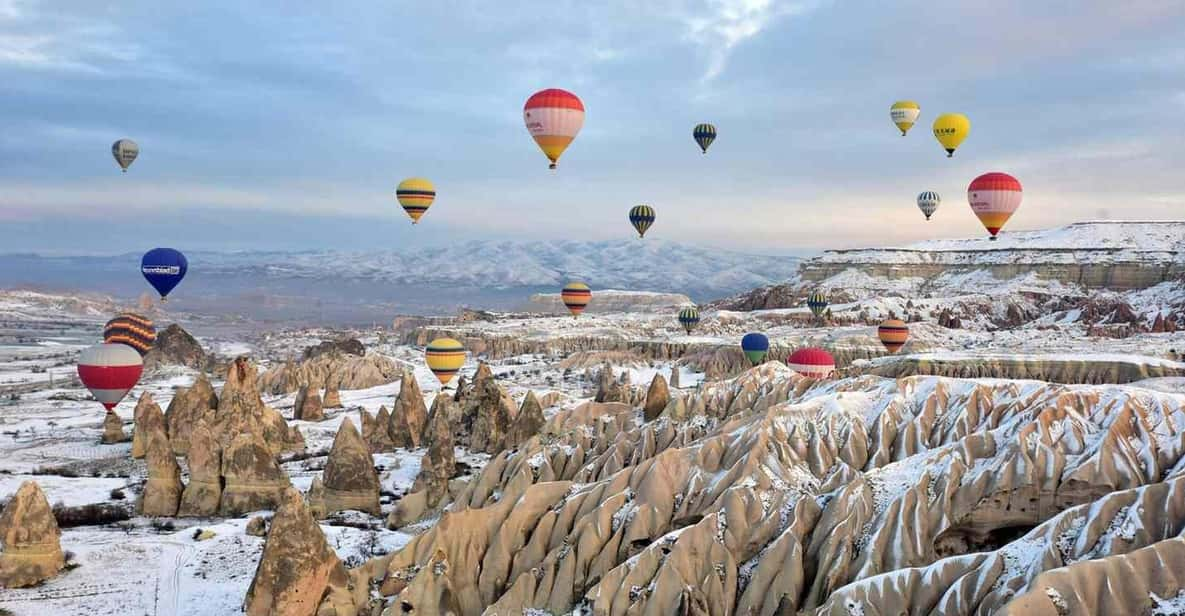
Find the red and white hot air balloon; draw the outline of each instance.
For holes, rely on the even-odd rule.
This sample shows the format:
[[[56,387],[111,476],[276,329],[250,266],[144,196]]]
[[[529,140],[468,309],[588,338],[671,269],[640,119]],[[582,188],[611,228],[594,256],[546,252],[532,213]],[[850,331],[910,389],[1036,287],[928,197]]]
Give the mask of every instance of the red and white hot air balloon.
[[[77,368],[80,379],[98,401],[109,410],[113,409],[137,383],[141,375],[143,367],[141,356],[135,349],[124,344],[114,343],[104,343],[87,348],[81,354]]]
[[[998,232],[1019,207],[1022,199],[1022,187],[1019,181],[1011,175],[998,172],[990,172],[975,178],[968,187],[968,200],[972,210],[991,235],[990,240],[996,240]]]
[[[534,94],[526,101],[523,112],[526,127],[537,144],[550,161],[550,168],[555,170],[558,159],[580,131],[584,121],[585,111],[581,100],[575,95],[565,90],[552,88],[539,91]]]
[[[787,360],[787,365],[793,370],[807,377],[818,379],[829,378],[835,369],[835,361],[831,354],[824,350],[816,347],[807,347],[795,351]]]

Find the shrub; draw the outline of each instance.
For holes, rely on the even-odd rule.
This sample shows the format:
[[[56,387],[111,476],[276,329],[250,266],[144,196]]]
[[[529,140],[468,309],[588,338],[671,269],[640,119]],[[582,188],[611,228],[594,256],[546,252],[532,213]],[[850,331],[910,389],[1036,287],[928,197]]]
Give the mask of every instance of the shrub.
[[[111,503],[97,503],[74,507],[67,507],[59,503],[53,506],[52,510],[59,527],[66,528],[82,526],[103,525],[127,520],[131,517],[127,507],[123,505]]]
[[[111,490],[109,496],[111,500],[120,501],[126,499],[126,496],[122,489],[116,488]]]

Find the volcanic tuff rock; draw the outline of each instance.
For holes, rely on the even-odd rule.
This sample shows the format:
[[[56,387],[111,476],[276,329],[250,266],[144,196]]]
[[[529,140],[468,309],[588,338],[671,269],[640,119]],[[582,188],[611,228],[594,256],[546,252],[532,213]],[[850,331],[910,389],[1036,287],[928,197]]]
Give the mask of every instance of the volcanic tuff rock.
[[[1110,359],[1077,359],[997,357],[935,358],[923,357],[904,357],[865,368],[851,368],[847,373],[865,372],[888,377],[901,377],[911,375],[930,375],[960,378],[1000,378],[1024,380],[1028,379],[1071,384],[1121,384],[1156,377],[1185,376],[1185,368],[1168,363],[1121,362]]]
[[[342,338],[334,341],[323,341],[313,346],[306,348],[302,354],[302,360],[306,360],[313,359],[328,354],[352,355],[361,357],[367,353],[364,344],[356,338]]]
[[[187,453],[187,464],[189,475],[189,481],[184,490],[178,512],[178,516],[208,517],[217,514],[221,499],[221,480],[222,466],[221,449],[204,420],[198,420],[189,435],[189,445]]]
[[[310,390],[309,386],[302,386],[298,391],[294,401],[293,415],[294,419],[299,420],[316,422],[325,420],[322,402],[320,396],[315,390]]]
[[[380,407],[379,411],[371,422],[371,430],[369,435],[364,435],[371,453],[381,453],[393,451],[395,449],[395,445],[388,428],[391,421],[391,417],[385,405]],[[363,409],[362,414],[367,417],[369,415]]]
[[[390,383],[400,374],[400,367],[384,355],[371,354],[361,357],[338,353],[327,353],[310,359],[297,362],[288,361],[267,371],[261,378],[261,390],[267,393],[278,395],[294,392],[303,384],[315,389],[321,389],[332,384],[342,389],[351,390],[365,389]]]
[[[101,443],[106,444],[112,444],[122,442],[126,439],[126,435],[123,430],[122,420],[111,410],[106,411],[103,423],[103,434],[101,438]]]
[[[265,405],[259,393],[257,371],[247,358],[239,357],[229,366],[226,380],[220,395],[216,412],[210,426],[212,433],[225,452],[232,439],[243,433],[252,433],[260,435],[273,454],[303,449],[304,441],[298,429],[290,426],[279,412]]]
[[[345,586],[350,578],[296,490],[288,487],[277,499],[278,505],[260,561],[244,602],[244,612],[250,616],[315,616],[324,596],[331,586]]]
[[[318,520],[323,519],[327,516],[324,485],[321,476],[318,475],[313,478],[308,491],[304,497],[310,512],[313,517]]]
[[[545,422],[542,407],[533,391],[528,391],[522,403],[509,428],[505,441],[506,446],[513,447],[522,443],[538,433]]]
[[[267,535],[267,521],[261,516],[254,516],[248,521],[244,533],[250,536],[263,537]]]
[[[680,370],[678,365],[673,365],[671,371],[671,375],[669,383],[669,387],[672,389],[678,389],[681,387],[680,382]]]
[[[416,448],[420,446],[424,426],[427,420],[427,409],[424,402],[423,395],[413,374],[409,370],[402,374],[400,389],[388,422],[386,426],[390,437],[395,447],[410,448]]]
[[[643,408],[643,416],[646,421],[650,421],[655,419],[660,415],[667,405],[670,399],[670,393],[665,378],[660,374],[656,373],[647,391]]]
[[[164,415],[149,392],[143,391],[140,396],[133,413],[134,424],[133,429],[133,442],[131,452],[132,458],[144,458],[147,452],[148,434],[159,432],[161,437],[167,442]]]
[[[161,366],[182,366],[200,370],[204,370],[210,367],[209,358],[197,340],[180,326],[174,323],[158,333],[155,342],[143,359],[144,367],[148,370]]]
[[[421,461],[421,469],[409,493],[398,501],[387,518],[387,528],[396,529],[424,519],[447,503],[449,482],[456,470],[453,433],[450,421],[450,408],[456,404],[449,395],[438,395],[434,398],[423,440],[427,450]]]
[[[162,429],[149,431],[146,437],[147,443],[147,471],[148,477],[141,497],[140,510],[142,515],[156,517],[171,517],[177,514],[184,487],[181,478],[181,469],[165,434],[162,425]]]
[[[345,418],[336,436],[323,473],[323,482],[326,514],[346,510],[356,510],[380,516],[379,492],[380,488],[379,479],[368,448],[350,419]]]
[[[190,440],[190,433],[197,422],[203,419],[213,419],[214,410],[218,407],[218,399],[213,387],[204,374],[199,374],[191,386],[176,388],[174,395],[165,412],[165,420],[168,437],[175,453],[182,456],[188,451]]]
[[[61,532],[44,493],[36,482],[25,481],[5,505],[0,517],[0,588],[15,588],[33,586],[56,576],[65,565],[65,560],[60,544]]]
[[[323,399],[323,407],[327,409],[344,408],[341,400],[339,391],[336,385],[331,385],[326,387]]]
[[[227,517],[237,516],[248,512],[266,509],[274,509],[285,489],[291,484],[276,460],[273,452],[258,434],[244,432],[235,437],[223,451],[221,474],[225,481],[220,504],[220,514]]]
[[[479,387],[466,402],[461,418],[461,441],[466,442],[471,450],[486,453],[497,453],[507,446],[507,437],[516,409],[514,401],[493,377],[474,381],[475,388]]]

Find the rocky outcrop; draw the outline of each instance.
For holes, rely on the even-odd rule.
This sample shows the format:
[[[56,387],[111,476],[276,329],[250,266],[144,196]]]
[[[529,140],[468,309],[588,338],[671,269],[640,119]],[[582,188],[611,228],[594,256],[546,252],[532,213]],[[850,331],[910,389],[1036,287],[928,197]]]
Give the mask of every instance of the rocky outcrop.
[[[396,446],[389,431],[389,427],[391,423],[391,418],[390,414],[385,406],[381,406],[376,416],[372,421],[372,427],[369,434],[364,434],[364,438],[367,443],[371,453],[381,453],[390,452],[394,450]],[[365,411],[361,411],[364,416],[368,415]]]
[[[345,587],[349,581],[346,571],[296,490],[288,488],[277,499],[278,507],[258,566],[244,602],[243,611],[249,616],[316,616],[323,598],[334,586]]]
[[[198,341],[180,326],[174,322],[158,333],[152,347],[143,358],[144,368],[148,370],[161,366],[181,366],[201,370],[205,370],[211,367],[210,359]]]
[[[37,585],[58,575],[65,565],[65,558],[60,545],[61,532],[44,493],[36,482],[26,480],[6,503],[0,517],[0,588],[19,588]]]
[[[189,481],[185,486],[178,512],[178,516],[193,517],[207,517],[216,515],[219,510],[222,492],[221,482],[222,466],[221,448],[204,420],[199,420],[189,434],[189,445],[187,453],[187,464],[189,475]]]
[[[325,420],[322,401],[319,394],[315,391],[311,390],[308,386],[302,386],[298,391],[294,401],[293,414],[295,420],[317,422]]]
[[[671,367],[671,375],[669,383],[669,387],[672,389],[678,389],[681,387],[680,382],[680,368],[676,365]]]
[[[109,444],[119,443],[125,441],[127,437],[123,430],[123,426],[122,421],[117,414],[110,410],[106,411],[103,423],[103,432],[100,443]]]
[[[280,413],[264,404],[259,394],[257,370],[246,357],[240,357],[229,366],[227,375],[210,428],[216,440],[225,452],[234,438],[243,433],[257,434],[275,455],[285,451],[298,451],[304,448],[304,441],[298,429],[290,426]]]
[[[221,475],[225,481],[220,503],[220,516],[232,517],[263,509],[275,509],[285,489],[289,487],[289,481],[274,457],[274,453],[258,434],[246,432],[235,437],[223,451]]]
[[[328,409],[332,409],[343,408],[343,406],[338,388],[334,384],[326,387],[324,396],[323,397],[323,408]]]
[[[140,500],[140,511],[142,515],[152,517],[171,517],[177,514],[184,487],[181,478],[181,470],[163,429],[163,424],[160,429],[149,431],[146,437],[147,480]]]
[[[626,403],[630,402],[631,394],[628,381],[622,382],[615,378],[612,367],[607,364],[604,364],[598,374],[598,382],[595,394],[594,401],[599,402],[622,402]],[[628,380],[628,372],[623,375]]]
[[[512,398],[493,378],[475,380],[475,391],[472,398],[466,400],[466,406],[461,416],[460,439],[473,451],[489,453],[497,453],[505,448],[507,437],[516,408]]]
[[[421,520],[442,507],[447,501],[449,482],[456,470],[453,433],[449,418],[451,414],[450,407],[456,404],[448,395],[437,395],[433,401],[424,435],[424,445],[428,448],[421,461],[421,469],[413,485],[410,493],[399,500],[387,518],[387,528],[396,529]]]
[[[356,510],[380,516],[379,492],[380,488],[379,481],[367,444],[363,440],[352,422],[347,418],[342,423],[336,436],[323,473],[323,482],[326,513],[348,510]]]
[[[132,457],[137,459],[145,457],[147,450],[148,438],[149,434],[158,434],[167,442],[164,415],[149,392],[145,391],[141,393],[133,413],[134,424],[133,429],[133,441],[131,453]]]
[[[313,346],[306,348],[302,354],[302,360],[314,359],[323,355],[351,355],[360,357],[366,354],[365,346],[362,342],[355,338],[343,338],[333,341],[323,341]]]
[[[323,519],[327,516],[325,492],[324,485],[321,476],[319,475],[313,478],[309,489],[304,498],[311,514],[317,520]]]
[[[397,397],[387,425],[388,433],[395,447],[409,448],[418,448],[421,442],[424,426],[427,420],[427,409],[424,402],[423,395],[413,374],[409,371],[405,371],[401,379],[400,390]]]
[[[386,356],[371,354],[362,357],[331,352],[298,362],[290,361],[269,370],[261,378],[261,391],[276,395],[282,395],[296,391],[304,384],[313,389],[322,389],[331,384],[346,390],[366,389],[393,382],[401,372],[401,368]]]
[[[261,516],[253,516],[248,522],[244,531],[247,536],[264,537],[267,535],[267,521]]]
[[[930,375],[957,378],[980,378],[1027,379],[1068,384],[1122,384],[1155,377],[1185,376],[1185,366],[1156,360],[1143,361],[1136,355],[1129,361],[1116,361],[1112,358],[1101,359],[1060,359],[1044,357],[1025,358],[1015,357],[953,358],[905,357],[869,366],[854,366],[846,370],[847,374],[869,373],[887,377],[901,377],[915,375]]]
[[[218,399],[213,387],[204,374],[199,374],[191,386],[177,388],[165,412],[165,424],[170,443],[177,455],[185,455],[189,447],[191,431],[199,420],[213,420],[213,415],[218,406]]]
[[[505,445],[509,447],[517,446],[539,433],[545,422],[542,407],[533,391],[528,391],[517,413],[512,421],[506,436]]]
[[[650,421],[656,419],[663,411],[666,407],[670,399],[670,393],[665,378],[660,374],[655,374],[646,394],[645,401],[643,407],[643,416],[646,421]]]

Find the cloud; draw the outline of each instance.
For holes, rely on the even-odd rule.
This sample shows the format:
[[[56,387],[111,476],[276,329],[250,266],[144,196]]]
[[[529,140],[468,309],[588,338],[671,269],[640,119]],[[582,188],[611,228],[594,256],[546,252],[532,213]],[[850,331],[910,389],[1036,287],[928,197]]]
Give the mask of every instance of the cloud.
[[[768,29],[783,17],[806,14],[822,4],[816,1],[742,0],[707,0],[700,6],[685,9],[680,17],[686,28],[685,37],[705,51],[708,63],[701,78],[701,83],[710,82],[724,72],[731,53],[738,45]]]

